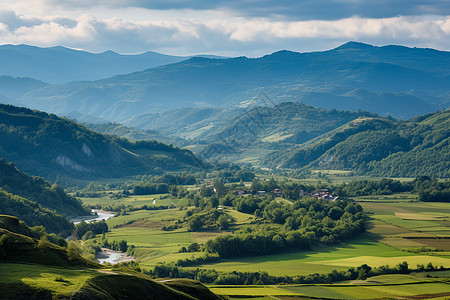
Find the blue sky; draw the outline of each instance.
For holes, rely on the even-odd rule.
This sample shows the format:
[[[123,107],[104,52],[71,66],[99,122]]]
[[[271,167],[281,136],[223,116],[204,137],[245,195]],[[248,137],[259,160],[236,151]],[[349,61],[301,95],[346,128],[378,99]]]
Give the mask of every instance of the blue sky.
[[[0,0],[0,44],[27,44],[45,47],[58,45],[95,52],[111,50],[121,53],[139,53],[151,50],[174,55],[211,54],[231,56],[259,56],[283,49],[303,52],[330,49],[348,41],[359,41],[377,45],[396,44],[414,47],[427,47],[443,50],[450,50],[450,1],[446,0],[295,0],[239,0],[218,1],[146,0]]]

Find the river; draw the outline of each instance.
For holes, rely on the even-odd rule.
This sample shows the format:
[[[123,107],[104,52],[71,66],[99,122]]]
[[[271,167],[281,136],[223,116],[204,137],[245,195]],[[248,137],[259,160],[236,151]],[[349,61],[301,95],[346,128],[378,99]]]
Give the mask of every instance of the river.
[[[115,264],[123,262],[127,262],[135,260],[135,258],[134,257],[122,252],[116,251],[110,249],[104,248],[102,248],[102,251],[97,254],[96,255],[96,259],[97,259],[99,263],[103,263],[108,262],[112,264]]]
[[[71,219],[71,221],[75,224],[77,224],[81,222],[82,220],[88,223],[95,221],[97,221],[106,220],[111,218],[114,217],[115,213],[113,212],[105,211],[96,209],[92,209],[91,212],[93,213],[97,213],[97,215],[83,216],[76,217]]]

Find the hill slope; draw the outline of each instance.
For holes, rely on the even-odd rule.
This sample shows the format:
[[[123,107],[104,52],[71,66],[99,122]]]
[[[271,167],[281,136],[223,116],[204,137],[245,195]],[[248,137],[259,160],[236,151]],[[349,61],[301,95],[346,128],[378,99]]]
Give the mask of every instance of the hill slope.
[[[450,131],[450,110],[448,110],[403,121],[387,118],[366,118],[353,121],[300,146],[294,151],[281,151],[266,158],[264,162],[266,166],[283,168],[326,169],[351,170],[359,174],[379,176],[402,177],[416,177],[422,175],[449,178],[450,162]]]
[[[44,226],[47,232],[70,234],[73,229],[73,224],[69,222],[66,216],[76,216],[89,214],[89,211],[83,208],[81,202],[65,193],[61,188],[55,185],[51,185],[40,177],[32,177],[16,169],[13,164],[9,163],[0,158],[0,214],[12,215],[20,218],[26,222],[29,226],[35,226],[40,225]]]
[[[104,119],[117,121],[148,112],[158,112],[182,106],[223,106],[230,107],[251,99],[263,91],[276,102],[287,101],[298,101],[321,107],[354,110],[360,109],[405,118],[435,111],[445,105],[445,95],[449,90],[450,53],[426,49],[417,49],[395,46],[378,47],[357,43],[348,43],[340,47],[329,51],[306,53],[298,53],[287,51],[281,51],[263,57],[252,59],[242,57],[227,59],[212,59],[196,57],[177,63],[92,82],[78,82],[62,85],[41,87],[29,92],[20,99],[23,105],[61,114],[67,114],[73,111],[97,116]]]
[[[130,175],[155,173],[159,170],[177,170],[198,166],[199,162],[190,151],[177,148],[173,146],[153,141],[135,142],[103,135],[92,131],[72,121],[42,112],[6,105],[0,105],[0,139],[2,143],[0,147],[0,156],[15,163],[20,169],[29,173],[52,179],[59,177],[86,178],[111,177],[118,177]]]
[[[0,299],[156,299],[193,299],[218,300],[222,298],[214,294],[200,283],[183,280],[176,284],[167,285],[156,282],[143,274],[130,271],[123,271],[119,269],[106,270],[96,263],[83,258],[73,251],[69,251],[65,248],[50,243],[42,239],[38,240],[26,235],[27,227],[14,217],[0,215],[0,286],[1,292]]]
[[[162,134],[154,130],[140,130],[117,123],[82,123],[82,125],[90,129],[103,134],[114,135],[125,138],[131,141],[146,140],[152,140],[160,142],[169,144],[173,144],[181,146],[187,144],[182,139],[174,137],[169,137]]]

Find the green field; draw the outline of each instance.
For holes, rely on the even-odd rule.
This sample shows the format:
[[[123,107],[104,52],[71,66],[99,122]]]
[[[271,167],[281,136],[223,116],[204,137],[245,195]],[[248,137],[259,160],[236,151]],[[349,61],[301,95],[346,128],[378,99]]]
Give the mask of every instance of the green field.
[[[12,283],[21,282],[29,286],[36,288],[42,288],[50,291],[54,294],[70,295],[73,291],[78,290],[89,278],[99,274],[99,271],[86,269],[82,270],[71,269],[38,265],[13,263],[6,263],[2,262],[0,265],[0,283]]]
[[[325,299],[374,299],[404,297],[411,297],[419,295],[423,295],[421,299],[435,298],[436,299],[447,299],[450,295],[450,289],[447,272],[447,278],[424,278],[418,275],[383,275],[370,278],[364,281],[334,284],[298,285],[256,286],[208,286],[214,293],[227,296],[233,299],[243,299],[247,298],[258,299],[265,299],[255,297],[262,296],[270,296],[270,299],[290,299],[284,296],[296,297],[311,297]]]
[[[107,236],[112,239],[119,240],[124,240],[137,247],[135,251],[139,262],[144,268],[154,267],[157,263],[164,262],[171,262],[180,259],[190,258],[192,256],[198,256],[204,254],[199,252],[191,253],[178,253],[182,246],[187,247],[194,242],[202,243],[222,233],[213,231],[199,232],[189,232],[186,228],[182,228],[170,231],[164,231],[160,229],[164,226],[168,226],[172,224],[178,219],[184,216],[185,212],[178,209],[169,209],[165,210],[141,210],[132,212],[127,215],[117,217],[107,220],[107,224],[111,229]],[[240,217],[238,212],[235,217]],[[113,228],[115,225],[120,227]]]
[[[223,260],[217,263],[200,265],[199,268],[214,269],[221,271],[230,272],[237,270],[244,272],[266,271],[271,275],[277,276],[288,275],[307,275],[313,273],[328,273],[334,270],[346,270],[350,267],[355,267],[365,264],[375,267],[388,264],[394,266],[404,261],[408,262],[410,266],[414,267],[420,263],[426,264],[430,262],[439,266],[450,267],[450,260],[446,258],[433,256],[420,255],[398,250],[383,244],[378,243],[372,240],[361,238],[350,242],[346,244],[332,247],[325,247],[312,251],[304,251],[293,253],[285,253],[281,254],[230,260]]]
[[[429,203],[405,201],[405,194],[397,194],[389,197],[383,196],[370,196],[370,203],[367,197],[361,197],[357,199],[363,207],[365,211],[371,214],[372,221],[369,227],[369,231],[376,240],[396,248],[408,250],[426,248],[434,249],[440,251],[450,251],[450,203]],[[445,257],[445,252],[440,253]],[[434,255],[440,255],[437,251]]]
[[[173,205],[178,206],[182,205],[186,205],[186,199],[179,199],[172,197],[167,194],[141,195],[132,195],[124,198],[118,199],[111,199],[111,194],[108,194],[101,197],[90,198],[80,197],[83,203],[87,205],[94,205],[98,204],[103,205],[112,205],[110,206],[119,205],[123,205],[127,206],[130,205],[134,207],[140,207],[144,205],[152,206],[153,205],[166,205],[164,206]]]

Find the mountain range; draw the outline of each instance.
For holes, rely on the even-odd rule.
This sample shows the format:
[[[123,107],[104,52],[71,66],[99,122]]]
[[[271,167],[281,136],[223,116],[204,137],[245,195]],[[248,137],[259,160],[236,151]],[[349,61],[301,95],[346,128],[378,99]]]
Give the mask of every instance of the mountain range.
[[[49,84],[39,81],[25,82],[20,78],[0,77],[0,87],[3,81],[18,85],[23,84],[24,89],[14,89],[15,93],[0,90],[0,98],[5,102],[34,108],[62,115],[74,113],[94,116],[107,121],[121,121],[147,113],[155,113],[183,107],[215,107],[230,108],[243,107],[254,102],[262,92],[274,103],[290,101],[300,102],[318,107],[355,111],[359,109],[383,115],[390,115],[404,119],[447,108],[449,104],[450,68],[450,52],[397,46],[378,47],[355,42],[350,42],[330,51],[299,53],[285,50],[257,58],[240,57],[224,59],[197,57],[140,71],[92,81],[80,81],[61,84]]]
[[[44,48],[26,45],[0,45],[0,74],[15,77],[27,77],[36,79],[47,83],[56,84],[65,83],[73,81],[83,81],[96,80],[113,76],[119,74],[124,74],[173,63],[180,62],[188,57],[166,55],[150,51],[141,54],[133,55],[122,55],[112,51],[108,51],[100,53],[92,53],[84,51],[66,48],[61,46]]]

